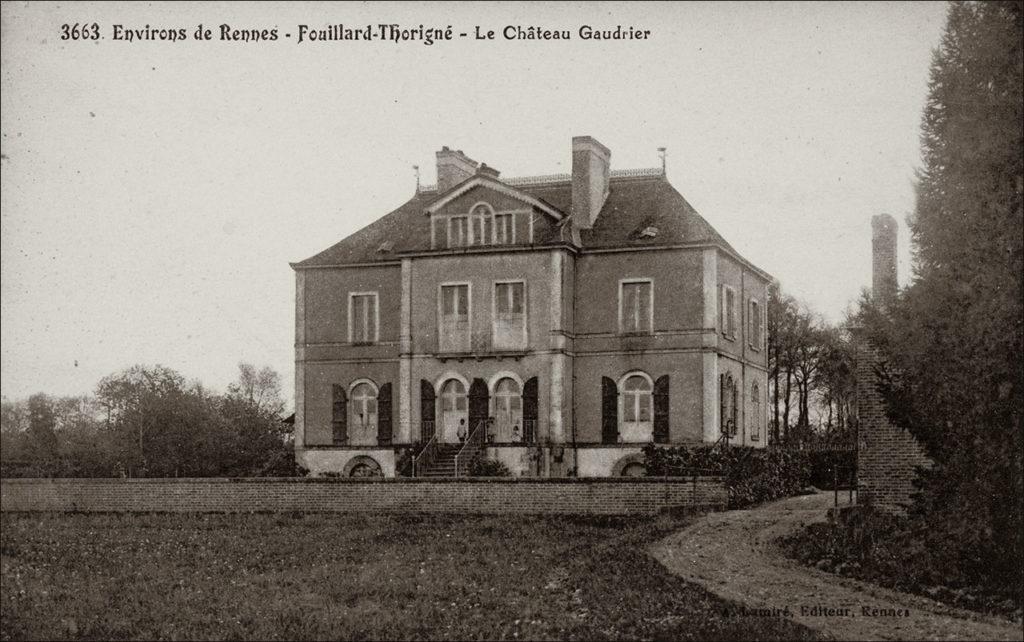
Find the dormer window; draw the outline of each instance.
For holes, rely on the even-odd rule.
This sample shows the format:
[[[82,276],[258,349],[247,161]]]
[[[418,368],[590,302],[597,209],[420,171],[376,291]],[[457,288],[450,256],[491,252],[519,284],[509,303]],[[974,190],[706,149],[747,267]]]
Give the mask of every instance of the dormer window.
[[[467,216],[454,216],[449,219],[448,232],[448,247],[461,247],[469,244],[469,221]]]

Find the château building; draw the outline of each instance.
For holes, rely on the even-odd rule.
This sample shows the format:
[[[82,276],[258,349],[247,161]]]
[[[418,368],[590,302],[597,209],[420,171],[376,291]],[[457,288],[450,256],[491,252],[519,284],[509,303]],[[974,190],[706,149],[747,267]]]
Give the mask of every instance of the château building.
[[[664,169],[611,170],[609,149],[589,136],[572,138],[572,174],[509,179],[447,146],[436,154],[438,185],[420,188],[407,203],[313,257],[291,265],[296,273],[296,383],[295,446],[297,462],[315,474],[467,475],[472,458],[503,461],[516,476],[603,476],[642,473],[641,449],[648,444],[696,445],[727,439],[734,444],[763,446],[767,443],[766,304],[769,275],[746,260],[702,218],[666,179]]]

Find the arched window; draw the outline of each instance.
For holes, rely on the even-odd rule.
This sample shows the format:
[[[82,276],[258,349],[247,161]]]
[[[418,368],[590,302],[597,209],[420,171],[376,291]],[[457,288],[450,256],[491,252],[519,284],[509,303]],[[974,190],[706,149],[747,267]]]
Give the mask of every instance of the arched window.
[[[628,374],[621,380],[619,388],[620,410],[620,425],[619,434],[621,442],[651,442],[653,437],[653,384],[649,376],[644,373],[637,372]]]
[[[364,380],[354,383],[350,395],[350,411],[349,444],[354,445],[377,445],[377,429],[378,419],[377,396],[377,388],[371,381]]]
[[[481,203],[473,207],[470,215],[472,244],[483,245],[491,242],[490,236],[492,232],[493,218],[493,211],[490,206],[485,203]]]
[[[508,377],[499,380],[494,388],[493,401],[493,416],[495,420],[492,427],[493,433],[493,441],[501,443],[507,443],[522,442],[524,433],[522,395],[521,387],[517,381]]]
[[[447,443],[459,443],[468,436],[468,400],[466,386],[462,381],[453,378],[446,380],[441,389],[441,430],[438,436],[440,441]]]
[[[754,382],[751,389],[752,411],[753,417],[750,423],[750,437],[751,441],[758,441],[760,438],[762,416],[760,394],[758,383]]]

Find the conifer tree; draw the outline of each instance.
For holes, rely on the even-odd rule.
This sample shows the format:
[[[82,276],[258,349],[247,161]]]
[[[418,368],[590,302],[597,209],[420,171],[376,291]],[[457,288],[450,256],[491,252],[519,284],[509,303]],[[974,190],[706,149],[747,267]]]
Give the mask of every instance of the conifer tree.
[[[1001,574],[1001,584],[1020,587],[1022,563],[1022,464],[1024,402],[1022,280],[1024,249],[1024,163],[1022,159],[1022,78],[1024,74],[1021,3],[958,2],[950,5],[944,36],[933,57],[928,98],[922,122],[923,167],[919,173],[916,209],[908,221],[914,248],[914,278],[888,315],[873,315],[874,338],[888,360],[885,393],[891,418],[918,438],[935,464],[924,476],[915,511],[924,529],[962,573],[983,582]]]

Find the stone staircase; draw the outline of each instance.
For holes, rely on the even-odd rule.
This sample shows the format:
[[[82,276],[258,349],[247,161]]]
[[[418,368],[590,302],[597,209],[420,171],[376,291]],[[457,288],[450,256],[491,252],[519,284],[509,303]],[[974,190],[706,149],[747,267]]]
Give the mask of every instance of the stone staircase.
[[[420,476],[425,477],[456,477],[455,464],[455,458],[462,446],[459,444],[440,444],[438,447],[437,455],[432,465],[421,473]]]

